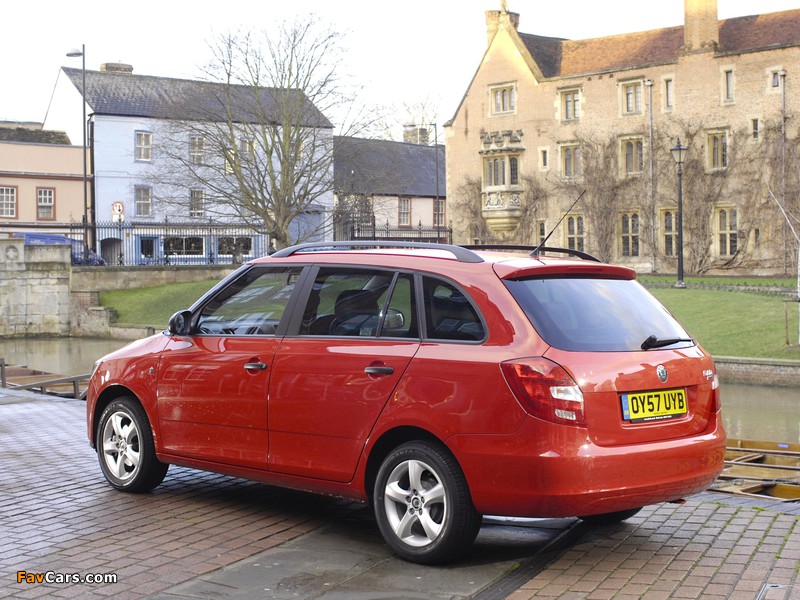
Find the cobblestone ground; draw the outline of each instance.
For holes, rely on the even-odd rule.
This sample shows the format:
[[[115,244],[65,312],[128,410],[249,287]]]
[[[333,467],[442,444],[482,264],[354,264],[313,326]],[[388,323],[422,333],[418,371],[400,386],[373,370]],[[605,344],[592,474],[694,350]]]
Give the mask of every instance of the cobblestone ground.
[[[227,477],[171,466],[164,483],[152,494],[128,494],[115,491],[103,479],[95,454],[86,438],[82,402],[45,399],[19,403],[0,396],[0,598],[46,598],[92,597],[139,598],[209,572],[285,542],[311,530],[332,514],[362,510],[331,499],[283,490]],[[48,572],[60,575],[114,574],[120,585],[27,584],[24,579]]]
[[[781,507],[773,502],[767,509],[720,494],[704,494],[681,505],[666,504],[645,508],[635,517],[620,525],[593,529],[549,567],[509,596],[510,600],[525,600],[533,598],[583,599],[704,599],[779,600],[800,599],[800,517],[796,516],[797,505],[786,506],[790,512],[781,512]]]

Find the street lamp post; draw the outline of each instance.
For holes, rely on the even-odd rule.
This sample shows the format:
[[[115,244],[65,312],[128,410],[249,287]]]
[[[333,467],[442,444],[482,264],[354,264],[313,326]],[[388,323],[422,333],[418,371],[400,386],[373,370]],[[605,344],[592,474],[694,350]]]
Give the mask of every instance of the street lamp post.
[[[77,57],[82,57],[82,86],[81,90],[82,106],[82,143],[83,165],[83,227],[84,263],[88,263],[89,250],[88,219],[88,201],[87,182],[88,178],[87,167],[87,145],[86,102],[86,74],[85,43],[80,50],[76,48],[70,51],[65,55],[72,58]]]
[[[675,288],[686,288],[684,281],[683,248],[683,212],[682,181],[683,171],[682,166],[685,160],[688,148],[682,145],[679,137],[675,147],[671,148],[672,155],[677,165],[678,204],[677,219],[678,268],[677,282],[674,285]]]

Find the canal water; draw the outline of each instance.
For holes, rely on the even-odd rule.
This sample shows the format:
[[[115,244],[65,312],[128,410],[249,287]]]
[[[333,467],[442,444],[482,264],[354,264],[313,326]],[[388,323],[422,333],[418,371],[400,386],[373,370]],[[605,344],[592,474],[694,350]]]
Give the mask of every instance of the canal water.
[[[754,386],[722,383],[721,387],[724,424],[729,437],[784,442],[800,443],[800,388],[785,387]],[[32,368],[63,375],[76,375],[91,372],[95,361],[100,357],[125,345],[126,341],[103,339],[71,338],[53,338],[49,339],[14,339],[0,340],[0,358],[5,358],[7,364],[22,364]]]

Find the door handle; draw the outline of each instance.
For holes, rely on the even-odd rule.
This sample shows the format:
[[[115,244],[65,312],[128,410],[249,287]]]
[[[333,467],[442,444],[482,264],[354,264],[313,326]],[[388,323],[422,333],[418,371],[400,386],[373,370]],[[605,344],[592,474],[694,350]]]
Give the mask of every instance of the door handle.
[[[260,362],[253,362],[249,363],[245,363],[244,368],[246,370],[266,370],[268,366],[266,363]]]
[[[389,366],[369,366],[364,369],[365,373],[369,375],[390,375],[394,373],[394,368]]]

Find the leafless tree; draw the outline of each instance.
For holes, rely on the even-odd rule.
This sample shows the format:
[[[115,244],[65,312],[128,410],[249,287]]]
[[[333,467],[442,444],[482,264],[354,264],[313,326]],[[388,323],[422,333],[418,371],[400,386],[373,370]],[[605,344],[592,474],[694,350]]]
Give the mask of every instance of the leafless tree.
[[[333,125],[325,115],[337,115],[345,120],[355,103],[349,87],[337,77],[337,66],[343,50],[340,34],[320,27],[312,18],[279,25],[275,32],[241,32],[219,36],[211,46],[213,58],[205,72],[211,84],[193,98],[176,99],[185,118],[171,122],[158,151],[168,158],[162,171],[153,175],[161,181],[161,197],[176,210],[190,216],[202,214],[211,219],[235,218],[269,233],[279,248],[320,233],[322,228],[329,227],[333,198]],[[202,199],[191,191],[202,189]]]

